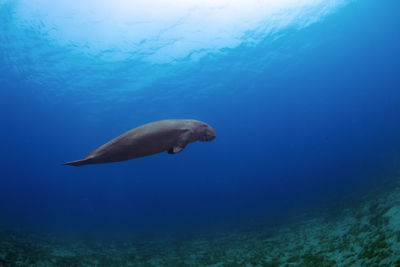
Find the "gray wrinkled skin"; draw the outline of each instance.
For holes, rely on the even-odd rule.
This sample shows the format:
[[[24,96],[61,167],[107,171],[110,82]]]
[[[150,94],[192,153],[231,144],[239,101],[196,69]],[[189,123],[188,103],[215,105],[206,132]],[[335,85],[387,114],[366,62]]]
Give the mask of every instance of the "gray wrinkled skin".
[[[92,152],[85,158],[81,160],[64,163],[64,165],[80,166],[90,164],[98,164],[115,162],[128,160],[155,154],[166,151],[171,154],[178,153],[184,149],[187,144],[197,141],[212,141],[216,136],[214,129],[207,124],[201,121],[184,119],[174,119],[172,120],[164,120],[153,122],[140,126],[129,131],[101,146]]]

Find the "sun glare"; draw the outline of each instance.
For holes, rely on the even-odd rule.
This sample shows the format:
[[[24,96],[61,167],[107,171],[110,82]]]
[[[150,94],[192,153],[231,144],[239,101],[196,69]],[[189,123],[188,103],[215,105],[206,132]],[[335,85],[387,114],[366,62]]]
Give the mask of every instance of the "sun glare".
[[[204,53],[216,52],[224,48],[233,48],[243,43],[253,43],[272,33],[291,25],[303,27],[317,20],[345,2],[346,0],[215,0],[177,0],[173,1],[161,0],[136,1],[122,0],[92,0],[80,1],[58,0],[19,0],[17,15],[21,25],[36,26],[46,37],[62,45],[72,44],[86,53],[93,55],[107,51],[116,51],[119,55],[124,54],[121,58],[134,57],[153,62],[169,62],[189,57],[194,58],[201,57]]]

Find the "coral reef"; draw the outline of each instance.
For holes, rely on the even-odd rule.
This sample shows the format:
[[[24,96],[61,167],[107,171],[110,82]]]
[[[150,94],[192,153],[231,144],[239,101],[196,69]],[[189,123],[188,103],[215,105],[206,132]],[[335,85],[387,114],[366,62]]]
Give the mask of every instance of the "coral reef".
[[[206,236],[181,240],[165,239],[156,240],[101,242],[94,243],[80,242],[66,243],[51,237],[40,236],[13,231],[0,230],[0,266],[249,266],[400,266],[400,186],[388,193],[374,194],[356,208],[343,210],[339,215],[334,217],[320,216],[281,226],[277,229],[268,228],[251,231],[226,233],[212,236]]]

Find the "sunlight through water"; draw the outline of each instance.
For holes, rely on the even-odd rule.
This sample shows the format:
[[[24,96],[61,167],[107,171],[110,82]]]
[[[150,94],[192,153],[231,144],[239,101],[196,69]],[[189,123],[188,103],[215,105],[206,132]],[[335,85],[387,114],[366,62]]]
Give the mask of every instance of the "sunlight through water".
[[[44,0],[20,0],[17,11],[17,15],[21,23],[39,28],[43,34],[62,45],[73,45],[78,49],[90,54],[104,53],[107,60],[119,60],[127,58],[134,58],[157,63],[167,63],[175,60],[186,59],[196,59],[208,53],[217,52],[225,48],[233,48],[243,43],[253,44],[264,37],[288,26],[304,27],[316,21],[344,3],[344,0],[216,0],[181,0],[169,1],[163,0],[137,1],[119,0],[115,1],[105,0],[70,1],[62,0],[58,1]]]
[[[250,47],[259,47],[262,42],[278,39],[286,34],[286,30],[300,30],[322,19],[352,0],[216,0],[179,0],[173,1],[159,0],[139,1],[117,0],[56,1],[48,0],[0,0],[0,47],[9,68],[20,74],[23,79],[41,88],[38,94],[66,95],[72,92],[73,96],[83,100],[86,96],[90,96],[90,101],[100,101],[114,99],[127,100],[125,93],[137,92],[172,74],[195,79],[196,75],[186,75],[185,71],[192,68],[212,69],[227,69],[211,62],[208,67],[199,61],[235,54],[235,50]],[[276,57],[278,47],[265,47],[264,57]],[[196,81],[181,82],[170,86],[177,89],[185,88]],[[130,100],[146,96],[137,94],[129,97]],[[242,69],[247,67],[242,65],[237,68]],[[199,72],[191,70],[191,74]]]

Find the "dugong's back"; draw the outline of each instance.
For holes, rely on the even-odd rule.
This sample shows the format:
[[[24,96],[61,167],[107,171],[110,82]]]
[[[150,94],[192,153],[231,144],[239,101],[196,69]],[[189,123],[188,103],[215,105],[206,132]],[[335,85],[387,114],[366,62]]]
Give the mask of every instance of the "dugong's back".
[[[146,124],[133,129],[110,141],[92,152],[88,156],[88,158],[93,157],[97,158],[99,163],[111,162],[127,160],[140,157],[151,155],[162,152],[171,148],[185,129],[184,124],[177,120],[164,120]]]
[[[187,143],[195,141],[196,139],[193,134],[200,125],[209,127],[215,134],[214,130],[206,124],[195,120],[161,120],[140,126],[129,131],[101,146],[92,152],[84,159],[76,161],[65,163],[67,165],[79,166],[89,164],[93,164],[108,163],[127,160],[140,157],[151,155],[172,149],[177,146],[183,146],[182,149]]]

